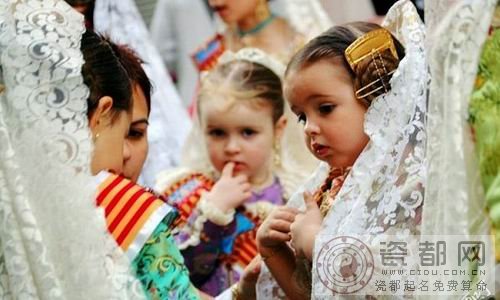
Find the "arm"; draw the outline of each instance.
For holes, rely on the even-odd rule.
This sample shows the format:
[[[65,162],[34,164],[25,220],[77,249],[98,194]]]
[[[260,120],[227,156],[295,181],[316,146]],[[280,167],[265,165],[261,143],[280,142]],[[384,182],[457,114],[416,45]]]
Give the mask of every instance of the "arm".
[[[290,227],[298,213],[296,209],[289,207],[282,207],[274,209],[260,227],[257,233],[257,242],[260,254],[264,262],[279,285],[283,290],[289,299],[307,299],[310,295],[306,294],[294,277],[294,273],[296,269],[295,259],[295,255],[293,251],[287,244],[290,239]]]
[[[191,283],[189,277],[189,272],[184,263],[184,261],[173,239],[168,225],[170,222],[167,216],[157,227],[149,239],[132,262],[137,277],[141,282],[149,299],[168,299],[172,298],[179,299],[199,299],[199,293]]]

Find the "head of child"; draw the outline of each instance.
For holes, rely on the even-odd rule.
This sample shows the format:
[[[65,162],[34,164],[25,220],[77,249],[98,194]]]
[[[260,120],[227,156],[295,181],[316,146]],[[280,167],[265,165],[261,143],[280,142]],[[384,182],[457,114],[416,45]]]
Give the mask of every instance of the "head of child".
[[[253,185],[260,185],[272,178],[273,152],[279,142],[286,125],[286,119],[284,115],[284,103],[280,78],[268,68],[260,64],[242,60],[235,60],[220,65],[203,77],[198,105],[198,115],[204,136],[210,162],[217,172],[221,172],[228,163],[234,163],[234,174],[245,174]]]
[[[400,60],[387,51],[377,52],[377,59],[373,59],[373,55],[359,62],[353,70],[345,57],[346,49],[360,37],[367,33],[382,28],[378,25],[364,22],[356,22],[334,27],[312,40],[293,57],[288,66],[285,74],[284,87],[284,94],[292,110],[298,116],[298,121],[304,125],[305,138],[308,149],[319,159],[326,162],[333,168],[343,168],[352,166],[369,141],[369,138],[364,131],[364,118],[371,101],[388,90],[384,89],[375,90],[378,86],[390,87],[389,81],[391,77],[389,73],[397,68]],[[395,38],[391,36],[399,58],[404,57],[404,48]],[[356,96],[356,91],[368,86],[373,93],[365,97]],[[376,80],[377,84],[369,85]]]

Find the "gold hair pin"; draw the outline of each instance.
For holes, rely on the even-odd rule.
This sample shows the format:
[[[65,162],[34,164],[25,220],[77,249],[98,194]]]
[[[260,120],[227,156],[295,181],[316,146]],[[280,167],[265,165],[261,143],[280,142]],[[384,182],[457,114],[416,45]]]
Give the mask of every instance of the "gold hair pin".
[[[367,33],[355,40],[345,51],[345,57],[351,68],[354,72],[358,64],[368,57],[374,62],[376,68],[377,74],[379,78],[358,89],[355,93],[356,98],[361,99],[371,95],[383,89],[386,93],[389,89],[384,79],[384,78],[394,73],[395,70],[388,72],[386,68],[384,60],[382,58],[381,53],[386,50],[389,50],[392,55],[397,59],[399,59],[393,38],[389,31],[383,28],[380,28]],[[382,85],[377,87],[380,82]]]
[[[373,52],[378,52],[380,53],[386,50],[390,50],[391,54],[397,59],[399,58],[394,43],[393,39],[389,31],[383,28],[381,28],[369,32],[360,37],[353,42],[345,51],[345,56],[352,70],[354,71],[356,66],[362,61],[369,56],[371,56]]]

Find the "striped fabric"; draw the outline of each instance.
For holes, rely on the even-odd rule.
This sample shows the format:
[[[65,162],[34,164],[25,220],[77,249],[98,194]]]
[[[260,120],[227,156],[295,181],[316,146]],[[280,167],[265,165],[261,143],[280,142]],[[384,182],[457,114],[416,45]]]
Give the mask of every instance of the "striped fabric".
[[[179,210],[182,220],[181,222],[185,224],[199,201],[203,192],[210,191],[214,184],[214,181],[199,173],[195,173],[180,180],[169,187],[163,194],[167,198],[169,203],[174,206]],[[258,218],[245,214],[256,226],[252,230],[239,235],[235,241],[232,254],[223,259],[232,264],[237,264],[244,268],[258,253],[256,242],[256,233],[258,226],[263,221]]]
[[[182,222],[186,222],[200,199],[203,192],[211,190],[214,184],[213,180],[212,180],[200,173],[194,173],[180,180],[173,184],[163,192],[163,194],[171,205],[175,206],[179,210]]]
[[[245,215],[252,220],[255,226],[252,230],[239,235],[236,239],[233,250],[232,254],[228,257],[228,261],[232,264],[238,264],[243,268],[248,265],[253,258],[258,254],[258,251],[256,241],[256,236],[257,230],[260,225],[262,221],[257,218],[253,218],[248,214]]]
[[[99,186],[96,204],[104,209],[108,230],[122,249],[127,252],[132,243],[134,243],[146,224],[156,212],[165,207],[166,203],[151,193],[127,179],[121,176],[110,174]],[[163,215],[156,219],[161,220]],[[153,227],[150,231],[155,229]]]

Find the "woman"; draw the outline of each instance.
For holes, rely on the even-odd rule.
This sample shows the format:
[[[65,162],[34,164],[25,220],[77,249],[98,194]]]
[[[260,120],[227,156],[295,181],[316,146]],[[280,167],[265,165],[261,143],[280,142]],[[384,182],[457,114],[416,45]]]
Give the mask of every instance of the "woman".
[[[26,0],[13,3],[0,1],[0,37],[1,68],[0,85],[6,85],[0,96],[0,128],[2,142],[0,146],[0,169],[1,195],[0,207],[2,223],[0,229],[2,269],[1,297],[7,299],[142,299],[143,295],[138,282],[130,274],[127,260],[106,232],[101,213],[97,213],[93,202],[96,185],[90,174],[101,168],[102,153],[99,149],[93,155],[87,116],[87,98],[94,99],[91,115],[94,138],[114,137],[113,132],[123,132],[123,140],[129,120],[130,92],[116,94],[117,100],[106,94],[89,94],[81,76],[82,58],[80,50],[80,40],[83,30],[83,18],[62,1],[44,1]],[[101,140],[96,147],[102,149],[113,146]],[[121,165],[114,162],[111,168],[121,171]],[[117,110],[113,109],[118,102],[126,105]],[[115,140],[123,146],[120,134]],[[37,31],[37,40],[30,35]],[[97,159],[90,165],[91,156]],[[102,64],[108,56],[102,55]]]
[[[210,6],[222,21],[224,25],[218,34],[192,55],[194,61],[199,71],[208,70],[214,66],[224,51],[229,50],[235,52],[245,47],[257,48],[264,51],[285,65],[296,50],[309,39],[330,26],[330,22],[318,1],[287,1],[283,5],[287,12],[283,16],[271,11],[268,0],[256,0],[248,1],[242,6],[240,2],[233,0],[209,0]]]

